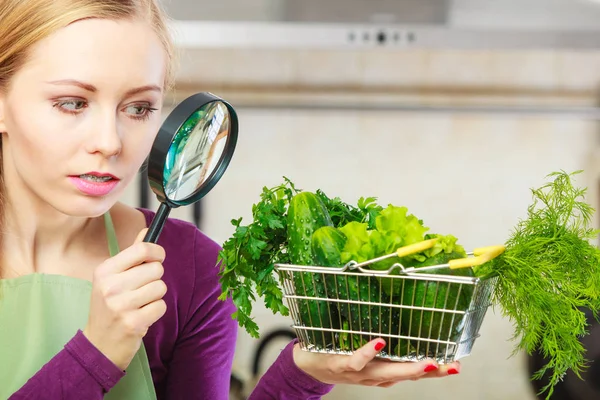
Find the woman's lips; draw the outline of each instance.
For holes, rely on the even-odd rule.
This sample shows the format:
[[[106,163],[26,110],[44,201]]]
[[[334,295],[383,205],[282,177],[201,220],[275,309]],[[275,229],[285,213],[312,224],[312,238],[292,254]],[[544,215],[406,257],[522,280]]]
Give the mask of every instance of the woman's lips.
[[[107,195],[117,186],[120,181],[119,179],[110,174],[90,173],[77,176],[70,176],[69,178],[76,188],[83,193],[90,196],[103,196]]]

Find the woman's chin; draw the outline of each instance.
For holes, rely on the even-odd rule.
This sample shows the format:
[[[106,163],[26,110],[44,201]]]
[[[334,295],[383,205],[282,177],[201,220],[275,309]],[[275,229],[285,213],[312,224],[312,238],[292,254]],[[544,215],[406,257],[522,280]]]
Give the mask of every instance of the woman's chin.
[[[65,201],[54,205],[54,208],[66,215],[83,218],[89,218],[98,217],[104,214],[111,209],[118,200],[118,196],[112,195],[99,197],[95,196],[94,197],[88,196],[76,195],[77,198],[69,201]]]

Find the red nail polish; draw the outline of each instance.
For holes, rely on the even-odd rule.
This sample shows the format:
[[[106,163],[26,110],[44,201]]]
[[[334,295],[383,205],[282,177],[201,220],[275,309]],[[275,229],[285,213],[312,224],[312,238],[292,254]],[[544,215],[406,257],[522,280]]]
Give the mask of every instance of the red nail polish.
[[[379,342],[375,345],[375,349],[376,351],[380,351],[385,345],[383,342]]]
[[[433,364],[429,364],[431,365],[426,366],[424,370],[424,372],[430,372],[438,369],[439,368],[435,365]]]
[[[458,369],[452,368],[448,370],[448,374],[451,375],[457,374],[460,372],[457,370]]]

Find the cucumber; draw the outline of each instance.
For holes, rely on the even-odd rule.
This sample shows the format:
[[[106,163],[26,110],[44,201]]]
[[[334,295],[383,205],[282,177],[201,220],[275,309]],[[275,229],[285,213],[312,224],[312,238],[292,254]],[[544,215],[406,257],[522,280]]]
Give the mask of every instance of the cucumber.
[[[300,192],[292,198],[289,205],[287,217],[288,231],[288,249],[291,261],[295,264],[302,265],[314,265],[314,260],[311,248],[311,241],[313,233],[318,229],[324,226],[333,226],[330,215],[323,202],[314,193],[308,192]]]
[[[367,335],[353,334],[351,341],[341,339],[340,348],[344,350],[355,350],[375,338],[379,332],[390,334],[390,313],[388,308],[376,306],[361,305],[352,303],[338,303],[338,309],[343,319],[343,325],[345,329],[374,333],[376,335]],[[325,282],[328,295],[333,295],[343,300],[348,300],[383,303],[389,302],[388,298],[384,293],[380,294],[380,287],[377,279],[367,276],[348,276],[331,274],[326,276]],[[316,230],[312,236],[311,245],[315,262],[320,266],[333,267],[341,266],[341,255],[347,239],[343,233],[331,226],[325,226]]]
[[[313,234],[311,240],[311,248],[314,260],[318,266],[335,267],[342,267],[341,256],[341,252],[343,251],[347,238],[341,231],[331,226],[324,226],[317,229]]]
[[[473,285],[464,284],[461,289],[459,284],[455,283],[437,282],[417,280],[406,280],[402,295],[402,304],[412,304],[417,307],[422,307],[442,309],[446,308],[451,309],[463,310],[467,309],[471,301],[474,289]],[[403,333],[408,336],[447,341],[458,341],[464,329],[464,316],[460,314],[445,313],[437,311],[408,310],[404,309],[401,316]],[[412,351],[416,351],[421,356],[433,356],[437,353],[446,352],[446,345],[433,342],[422,341],[419,346],[414,339],[411,343]],[[467,255],[462,252],[454,251],[450,253],[442,252],[419,263],[414,264],[415,267],[421,267],[444,264],[453,259],[463,258]],[[472,268],[462,268],[453,270],[445,269],[431,270],[426,273],[430,274],[437,274],[467,276],[474,276]],[[403,286],[399,285],[394,290],[398,289],[397,295]]]
[[[311,248],[315,263],[319,266],[332,267],[341,267],[341,254],[346,242],[346,236],[341,232],[332,226],[323,226],[314,232],[311,239]],[[328,297],[333,298],[347,298],[345,284],[342,284],[344,277],[340,275],[324,274],[325,285]],[[341,307],[346,306],[343,304],[337,304],[336,309],[339,315]],[[331,303],[333,306],[335,303]]]
[[[341,311],[342,315],[349,318],[351,329],[366,332],[373,333],[373,335],[354,335],[353,340],[353,344],[355,349],[364,345],[371,340],[375,339],[379,333],[388,334],[395,332],[390,332],[390,308],[388,307],[351,304],[346,310]],[[389,303],[386,294],[380,292],[380,286],[377,278],[368,276],[349,276],[347,280],[348,295],[350,300],[357,300],[372,303]],[[387,336],[381,336],[387,341],[389,346],[392,343]],[[346,315],[344,311],[348,312]]]
[[[317,264],[314,259],[311,247],[312,234],[318,229],[324,226],[333,226],[331,218],[324,204],[317,195],[311,192],[300,192],[291,199],[288,211],[287,220],[288,250],[291,263],[299,265],[313,266]],[[306,333],[309,340],[312,344],[321,349],[330,348],[335,344],[335,333],[311,328],[322,328],[326,329],[339,328],[340,324],[337,309],[333,303],[323,300],[298,300],[298,310],[302,321],[306,327]],[[326,289],[322,274],[304,272],[294,274],[294,283],[296,294],[302,296],[326,298]]]

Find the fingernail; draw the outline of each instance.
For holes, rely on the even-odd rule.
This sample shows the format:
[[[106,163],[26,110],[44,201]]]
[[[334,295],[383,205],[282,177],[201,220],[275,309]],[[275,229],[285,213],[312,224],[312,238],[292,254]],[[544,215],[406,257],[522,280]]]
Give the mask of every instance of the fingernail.
[[[458,370],[454,368],[450,368],[449,370],[448,368],[448,374],[451,375],[458,374],[459,372]]]
[[[430,372],[438,369],[438,367],[436,365],[432,364],[425,366],[424,372]]]
[[[378,342],[375,346],[375,350],[378,351],[380,351],[385,345],[386,344],[382,342]]]

